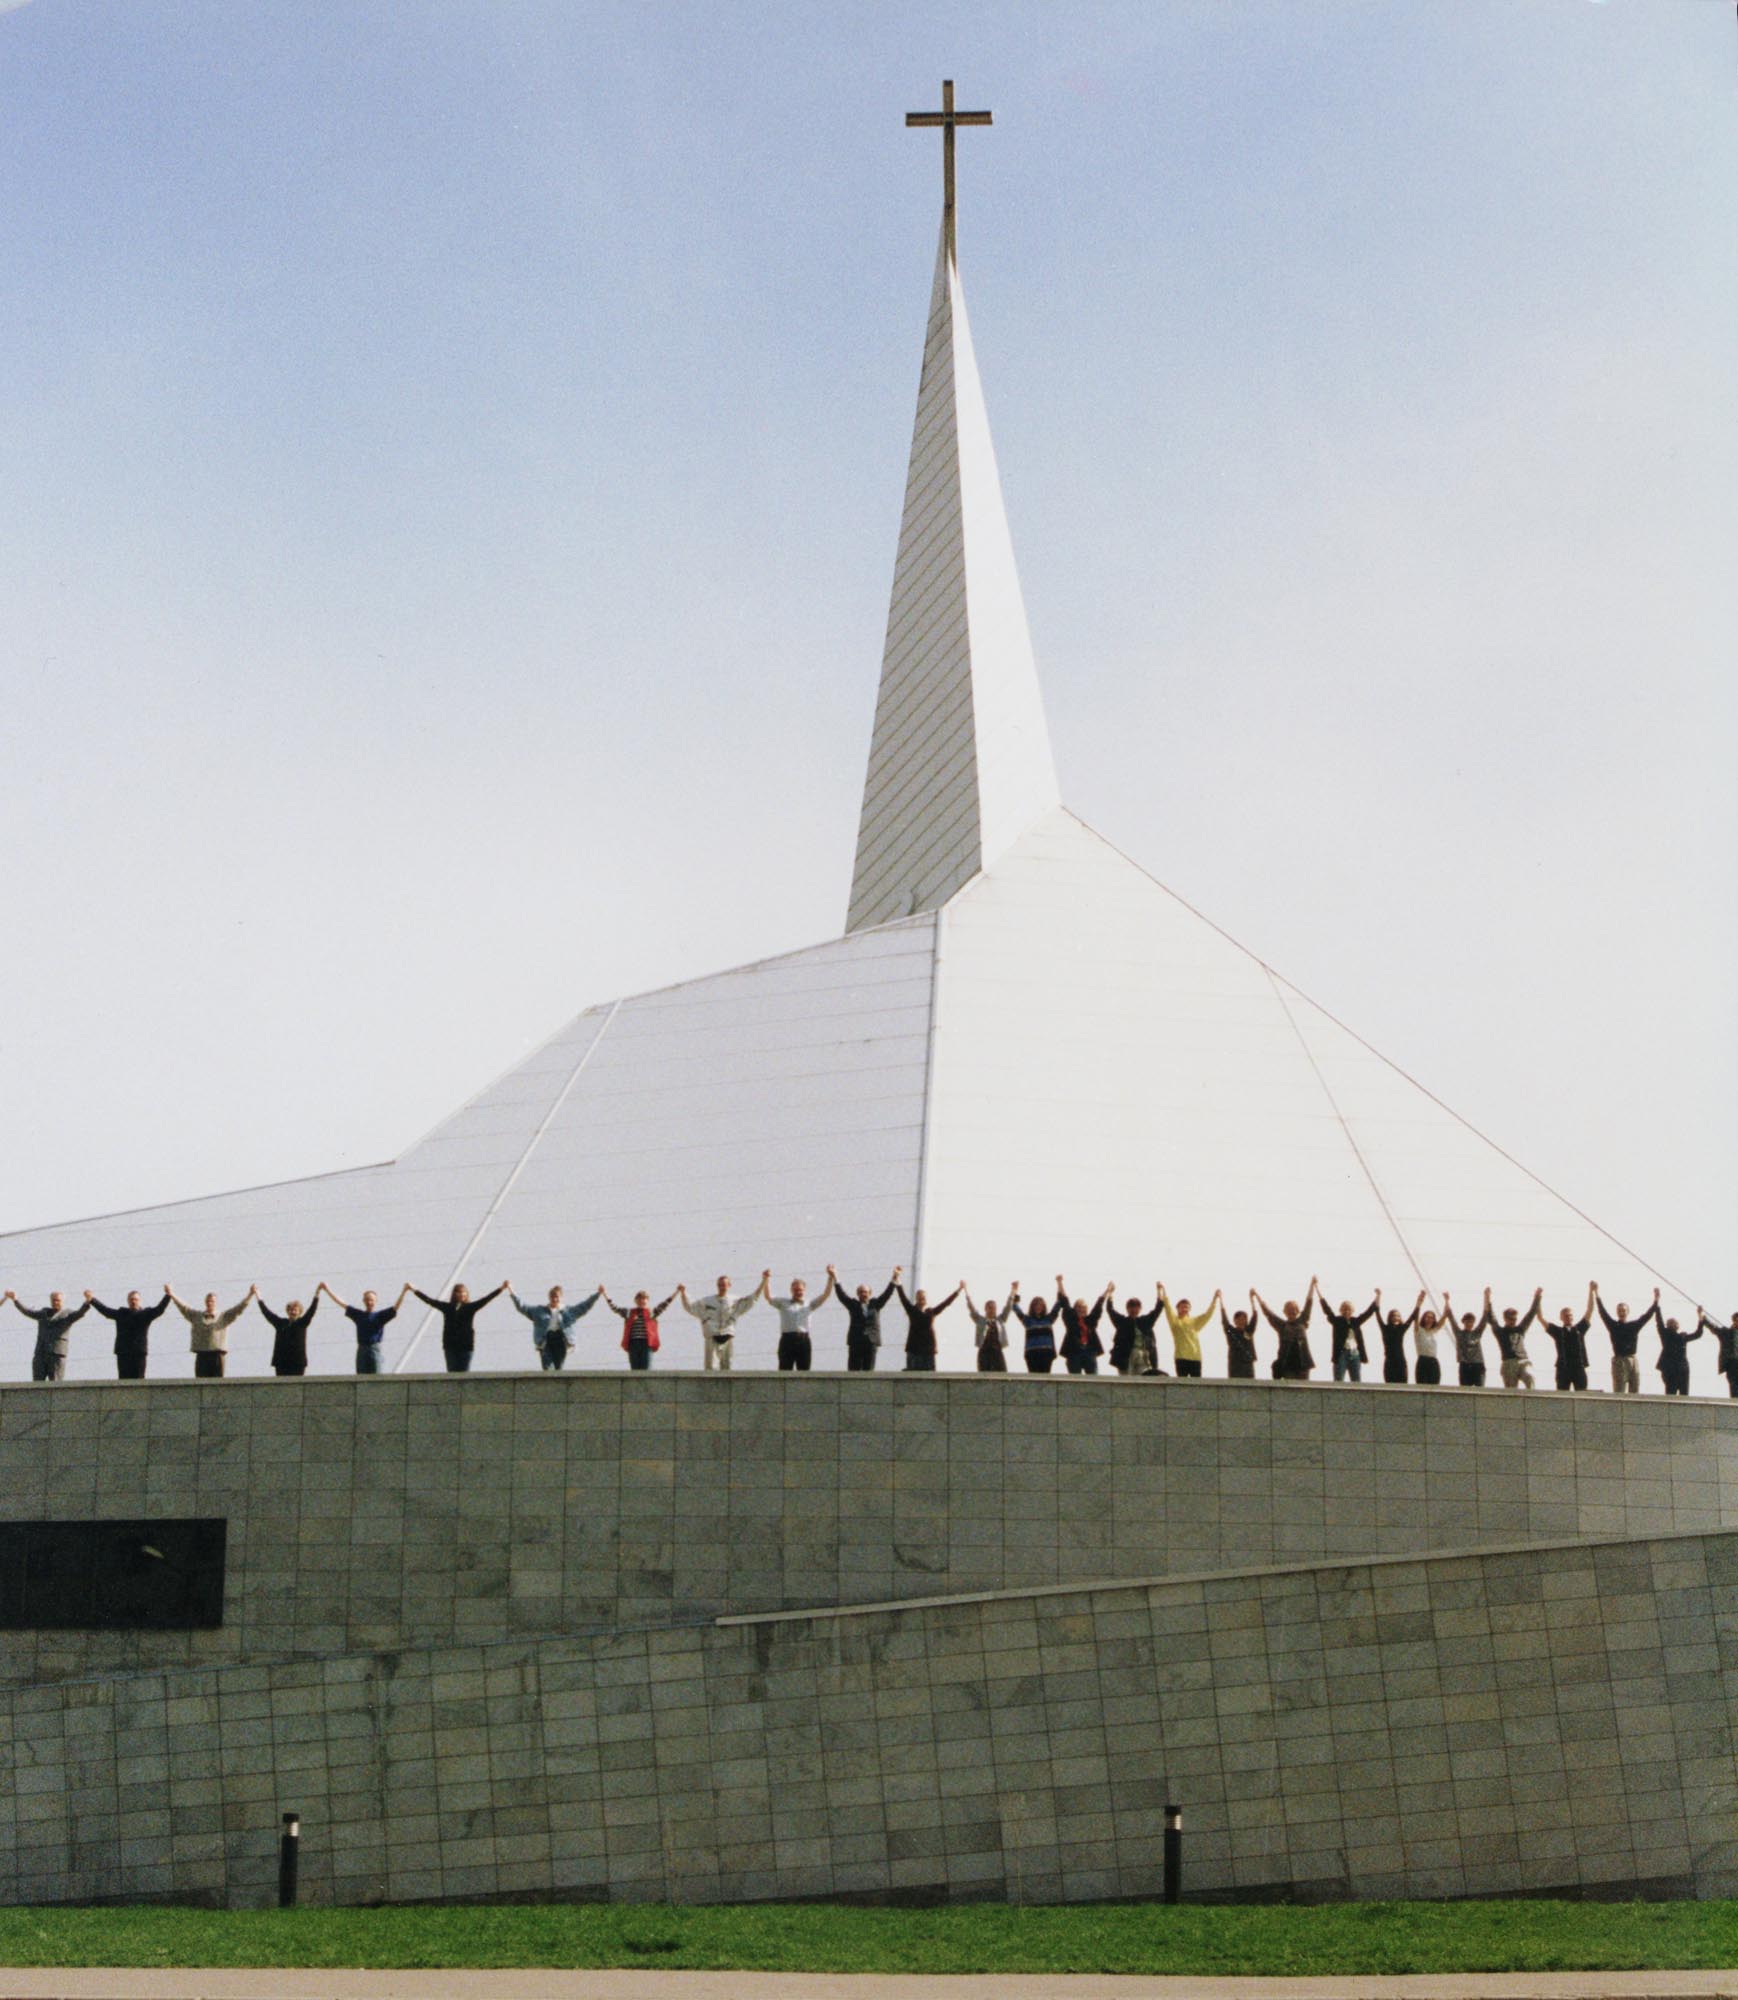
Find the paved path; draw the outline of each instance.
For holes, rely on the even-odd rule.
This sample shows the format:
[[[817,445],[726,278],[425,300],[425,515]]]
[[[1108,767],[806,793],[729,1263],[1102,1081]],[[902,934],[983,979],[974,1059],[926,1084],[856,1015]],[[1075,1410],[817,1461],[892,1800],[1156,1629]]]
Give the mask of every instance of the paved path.
[[[634,1970],[418,1971],[79,1969],[0,1969],[0,2000],[1738,2000],[1738,1970],[1633,1973],[1478,1974],[1331,1978],[1151,1977],[1095,1975],[896,1975]]]

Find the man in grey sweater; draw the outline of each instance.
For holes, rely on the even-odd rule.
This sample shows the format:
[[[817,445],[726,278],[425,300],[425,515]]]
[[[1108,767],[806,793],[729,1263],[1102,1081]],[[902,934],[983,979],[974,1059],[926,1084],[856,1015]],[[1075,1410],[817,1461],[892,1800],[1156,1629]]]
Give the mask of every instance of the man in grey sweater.
[[[34,1309],[24,1306],[9,1289],[3,1296],[15,1305],[21,1314],[35,1322],[37,1327],[31,1367],[33,1382],[53,1382],[62,1380],[68,1353],[70,1328],[90,1310],[90,1294],[77,1309],[67,1309],[62,1292],[53,1291],[46,1308]]]
[[[166,1282],[164,1289],[173,1304],[189,1324],[195,1377],[220,1379],[225,1373],[228,1330],[259,1294],[256,1283],[240,1302],[227,1310],[219,1310],[215,1293],[206,1293],[202,1309],[196,1310],[179,1299]]]

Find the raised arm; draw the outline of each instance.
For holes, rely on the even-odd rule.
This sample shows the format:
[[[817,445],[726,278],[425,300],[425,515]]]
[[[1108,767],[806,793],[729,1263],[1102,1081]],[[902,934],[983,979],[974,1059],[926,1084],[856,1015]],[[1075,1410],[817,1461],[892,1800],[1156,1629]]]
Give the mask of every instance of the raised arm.
[[[326,1282],[323,1278],[316,1286],[316,1294],[322,1293],[331,1298],[334,1304],[338,1306],[340,1310],[347,1312],[351,1309],[345,1300],[339,1297]]]
[[[963,1287],[963,1280],[949,1295],[931,1308],[932,1317],[937,1317],[946,1310],[960,1297]]]
[[[652,1308],[652,1317],[661,1319],[677,1295],[673,1292],[661,1302]]]
[[[1380,1309],[1380,1292],[1376,1292],[1369,1305],[1360,1313],[1354,1316],[1353,1325],[1361,1329]]]
[[[250,1286],[248,1293],[234,1306],[217,1315],[216,1325],[221,1329],[229,1327],[239,1318],[249,1305],[259,1298],[257,1284]]]
[[[488,1293],[472,1302],[478,1312],[503,1294],[509,1288],[504,1281]]]
[[[428,1307],[439,1310],[445,1302],[430,1296],[414,1285],[409,1285],[407,1288],[411,1295],[423,1302]]]
[[[1517,1331],[1525,1333],[1539,1318],[1542,1308],[1542,1286],[1535,1290],[1532,1300],[1523,1317],[1519,1321]]]
[[[109,1307],[93,1296],[89,1296],[87,1303],[102,1316],[111,1321],[117,1320],[119,1316],[119,1309]]]

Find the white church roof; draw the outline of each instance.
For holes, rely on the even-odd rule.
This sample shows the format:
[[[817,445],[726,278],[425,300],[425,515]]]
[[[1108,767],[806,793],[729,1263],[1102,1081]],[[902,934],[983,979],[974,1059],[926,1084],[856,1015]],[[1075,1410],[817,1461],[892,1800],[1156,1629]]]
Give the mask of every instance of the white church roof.
[[[845,938],[812,949],[587,1010],[398,1159],[373,1168],[0,1236],[0,1272],[22,1294],[215,1289],[226,1303],[256,1280],[274,1307],[325,1277],[343,1297],[513,1280],[527,1298],[560,1281],[570,1292],[707,1289],[721,1270],[748,1289],[761,1272],[881,1283],[896,1262],[938,1294],[963,1276],[982,1299],[1017,1277],[1035,1295],[1060,1271],[1091,1296],[1109,1279],[1144,1297],[1161,1275],[1176,1293],[1300,1294],[1314,1271],[1335,1296],[1384,1291],[1407,1305],[1420,1289],[1578,1304],[1591,1276],[1615,1297],[1647,1298],[1659,1275],[1061,807],[959,277],[944,230],[930,302],[918,409]],[[479,1325],[478,1367],[529,1365],[527,1327],[503,1300]],[[413,1303],[394,1328],[390,1366],[440,1366],[428,1314]],[[601,1308],[576,1328],[578,1365],[619,1361],[617,1322]],[[309,1342],[315,1370],[350,1366],[350,1328],[327,1306]],[[255,1314],[231,1335],[237,1369],[265,1368],[271,1333]],[[75,1330],[73,1373],[108,1373],[104,1322]],[[761,1309],[742,1323],[739,1364],[771,1360],[773,1316]],[[666,1323],[665,1365],[697,1361],[698,1330],[676,1310]],[[961,1307],[943,1322],[942,1365],[969,1365],[971,1330]],[[156,1370],[186,1370],[184,1329],[172,1315],[158,1326]],[[818,1365],[841,1365],[842,1317],[831,1307],[816,1321]]]

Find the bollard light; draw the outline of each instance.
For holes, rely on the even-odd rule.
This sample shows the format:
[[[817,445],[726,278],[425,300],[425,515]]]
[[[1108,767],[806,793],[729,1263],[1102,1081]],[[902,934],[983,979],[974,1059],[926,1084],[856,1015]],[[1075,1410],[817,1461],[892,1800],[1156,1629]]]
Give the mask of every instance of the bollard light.
[[[1163,1870],[1163,1894],[1166,1905],[1180,1904],[1182,1883],[1182,1808],[1175,1803],[1165,1806]]]
[[[296,1905],[300,1830],[299,1814],[287,1811],[282,1817],[279,1860],[278,1905],[284,1910]]]

